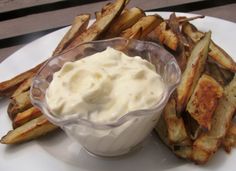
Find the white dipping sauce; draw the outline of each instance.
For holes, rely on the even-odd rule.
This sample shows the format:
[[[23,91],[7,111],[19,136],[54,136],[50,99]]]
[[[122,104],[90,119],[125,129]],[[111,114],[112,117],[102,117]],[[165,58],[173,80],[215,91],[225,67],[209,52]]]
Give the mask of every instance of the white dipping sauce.
[[[77,114],[81,118],[86,119],[94,123],[104,124],[116,121],[124,115],[131,111],[143,109],[149,109],[154,107],[162,98],[165,86],[160,75],[156,73],[155,66],[140,57],[130,57],[123,53],[112,48],[108,47],[105,51],[95,54],[74,62],[66,62],[61,69],[53,75],[53,79],[47,90],[46,97],[47,104],[54,115],[68,115]],[[102,155],[118,155],[123,153],[133,146],[139,143],[151,130],[153,126],[152,122],[157,120],[156,115],[151,115],[146,117],[133,118],[119,127],[106,130],[97,130],[80,125],[73,129],[73,133],[79,140],[81,144],[91,152]]]

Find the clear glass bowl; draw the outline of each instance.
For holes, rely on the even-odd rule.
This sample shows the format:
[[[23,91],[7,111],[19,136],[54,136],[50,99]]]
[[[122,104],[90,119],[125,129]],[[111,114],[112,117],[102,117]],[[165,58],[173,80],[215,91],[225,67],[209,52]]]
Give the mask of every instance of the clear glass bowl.
[[[37,106],[44,113],[48,120],[62,128],[68,136],[80,143],[87,151],[96,155],[103,156],[115,156],[122,155],[129,152],[142,142],[151,131],[157,122],[162,111],[168,100],[170,95],[180,81],[181,77],[181,72],[175,58],[162,47],[154,43],[150,42],[135,40],[130,40],[121,38],[108,39],[110,40],[95,41],[82,44],[73,49],[55,57],[50,58],[44,66],[38,72],[33,81],[31,89],[31,98],[33,105]],[[76,61],[98,52],[104,51],[108,46],[124,52],[131,57],[140,56],[155,65],[156,69],[156,72],[160,74],[165,84],[165,90],[161,99],[152,109],[131,111],[123,116],[115,122],[103,124],[95,123],[81,118],[76,114],[64,116],[57,116],[53,115],[48,106],[45,99],[45,93],[53,77],[53,74],[61,68],[66,61]],[[143,89],[145,92],[145,87]]]

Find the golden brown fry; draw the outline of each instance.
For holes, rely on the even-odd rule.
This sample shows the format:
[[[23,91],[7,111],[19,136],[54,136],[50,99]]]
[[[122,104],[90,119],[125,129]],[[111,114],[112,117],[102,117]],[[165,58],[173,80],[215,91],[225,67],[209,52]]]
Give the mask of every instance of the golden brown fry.
[[[174,99],[173,98],[169,100],[169,101],[165,107],[163,112],[163,116],[166,124],[168,135],[168,139],[170,143],[170,144],[174,144],[183,145],[182,143],[184,142],[187,143],[187,141],[186,140],[190,139],[189,138],[186,131],[183,120],[181,117],[177,117],[176,112],[176,104]]]
[[[228,54],[221,48],[212,41],[211,42],[209,48],[210,49],[209,53],[209,57],[210,57],[218,64],[224,68],[229,70],[233,72],[236,72],[236,64],[230,55]],[[205,34],[199,31],[198,31],[196,27],[189,23],[185,23],[182,28],[183,33],[192,39],[195,43],[199,41],[204,35]]]
[[[29,93],[31,92],[27,91],[25,92],[24,92],[16,96],[12,97],[11,101],[8,107],[8,111],[7,111],[9,116],[11,119],[12,120],[14,119],[17,113],[22,112],[25,110],[26,110],[33,106],[32,105],[30,99]]]
[[[40,64],[33,68],[20,74],[15,77],[11,79],[0,83],[0,97],[3,96],[7,96],[11,95],[18,86],[23,82],[30,77],[34,76],[35,74],[38,70],[43,64],[42,62],[41,64]]]
[[[58,127],[49,122],[43,115],[39,117],[30,121],[23,125],[15,129],[8,132],[5,136],[1,138],[0,142],[3,144],[15,144],[25,142],[39,137],[53,131],[58,128]]]
[[[160,43],[165,45],[169,48],[175,51],[177,50],[178,45],[179,41],[176,34],[171,30],[169,29],[167,29],[167,24],[166,22],[162,22],[159,26],[155,28],[154,34],[156,35],[158,40],[159,40]]]
[[[132,27],[125,30],[120,34],[120,37],[129,38],[134,38],[134,35],[138,35],[136,34],[141,31],[142,35],[141,33],[140,39],[144,39],[147,34],[151,32],[154,28],[162,22],[159,17],[152,15],[154,16],[145,16],[138,20],[139,21],[132,26]]]
[[[14,129],[32,120],[33,119],[34,119],[42,115],[41,111],[35,107],[32,107],[22,112],[17,114],[15,118],[13,120],[13,127]]]
[[[71,27],[67,33],[64,36],[56,48],[53,53],[53,56],[59,55],[75,38],[76,37],[86,30],[87,27],[89,22],[90,16],[89,14],[81,14],[83,15],[76,16],[73,22]]]
[[[192,51],[190,56],[185,70],[182,76],[181,82],[177,88],[177,113],[181,113],[186,106],[191,95],[193,91],[200,76],[204,69],[207,57],[208,50],[211,34],[209,31],[204,38],[198,42]]]
[[[114,20],[109,28],[106,33],[104,37],[105,38],[110,38],[118,36],[121,32],[127,29],[136,23],[141,17],[145,16],[145,15],[144,11],[138,8],[134,7],[134,8],[129,9],[124,12]]]
[[[203,15],[200,15],[192,17],[187,18],[189,17],[183,17],[185,16],[181,17],[182,16],[177,17],[178,20],[180,24],[183,24],[190,21],[203,18],[206,16]]]
[[[97,39],[101,34],[107,30],[109,25],[111,24],[115,17],[119,15],[121,13],[125,6],[126,2],[125,0],[117,0],[113,3],[110,3],[107,5],[105,7],[102,11],[102,17],[97,20],[85,31],[77,37],[68,45],[68,49],[71,49],[75,47],[84,42],[91,41]]]
[[[223,75],[220,70],[221,70],[220,66],[219,68],[217,64],[213,63],[207,62],[206,67],[206,73],[213,77],[214,79],[222,85],[224,86],[225,85],[228,83],[230,82],[228,81],[227,81]]]
[[[22,93],[29,90],[32,82],[33,76],[33,75],[27,79],[22,83],[18,86],[18,87],[14,92],[11,97],[13,97],[17,96]]]
[[[203,74],[199,80],[193,93],[187,105],[186,111],[187,110],[188,111],[192,118],[193,118],[197,121],[200,126],[209,130],[211,129],[211,124],[213,112],[214,112],[218,103],[219,98],[221,98],[223,94],[223,88],[211,77],[205,74]]]
[[[224,138],[222,143],[226,152],[230,153],[232,148],[232,147],[236,147],[236,123],[232,122],[231,122],[230,126],[225,137],[226,138]]]
[[[203,164],[207,162],[220,146],[222,140],[225,136],[229,127],[236,108],[236,77],[234,77],[234,79],[226,86],[224,91],[224,95],[219,101],[219,103],[216,109],[212,119],[212,127],[210,131],[203,133],[200,137],[196,139],[193,145],[193,156],[192,160],[195,162],[199,164]]]

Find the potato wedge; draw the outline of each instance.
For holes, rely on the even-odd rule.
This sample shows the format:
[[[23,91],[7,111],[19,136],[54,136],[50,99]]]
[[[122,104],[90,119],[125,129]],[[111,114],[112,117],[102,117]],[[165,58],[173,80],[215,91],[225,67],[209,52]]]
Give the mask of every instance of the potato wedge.
[[[218,149],[230,126],[232,118],[234,114],[236,107],[236,77],[234,77],[234,79],[226,86],[224,91],[224,95],[219,101],[219,103],[214,113],[212,120],[212,127],[210,131],[204,133],[198,138],[194,141],[193,148],[193,156],[192,160],[197,163],[199,164],[203,164],[207,162],[216,151]]]
[[[230,126],[225,137],[224,138],[222,143],[224,148],[226,152],[230,153],[232,148],[232,147],[236,147],[236,123],[232,122],[231,122]]]
[[[14,129],[32,120],[33,119],[34,119],[42,115],[41,111],[35,107],[32,107],[24,111],[17,114],[16,113],[16,117],[13,120],[13,127]]]
[[[186,131],[183,119],[181,117],[177,117],[176,112],[176,104],[174,99],[173,98],[169,100],[169,101],[165,107],[163,112],[163,116],[166,124],[168,135],[168,139],[171,144],[176,144],[180,145],[183,142],[187,142],[186,140],[190,139],[189,138]]]
[[[57,46],[53,53],[53,56],[59,55],[76,37],[86,30],[87,27],[90,19],[90,15],[88,14],[82,14],[80,15],[75,17],[75,18],[70,29],[69,29],[60,42]]]
[[[178,87],[177,88],[177,113],[181,113],[186,106],[191,95],[193,91],[200,76],[204,69],[207,57],[208,49],[210,41],[211,33],[212,32],[208,32],[203,39],[202,39],[197,43],[192,51],[187,63],[186,69],[183,73],[181,81]]]
[[[175,51],[176,51],[178,46],[179,40],[177,36],[172,30],[168,29],[167,28],[167,24],[166,22],[162,22],[157,28],[156,26],[154,33],[157,37],[157,38],[161,44],[165,45],[169,48]]]
[[[105,39],[108,38],[116,37],[117,36],[123,31],[134,25],[141,17],[145,16],[145,15],[144,11],[138,8],[134,7],[134,8],[129,9],[124,12],[113,21],[111,25],[108,29],[104,37]]]
[[[223,86],[229,83],[229,81],[227,81],[221,71],[221,69],[217,64],[209,62],[207,62],[206,67],[206,68],[205,72],[212,77],[219,83]]]
[[[14,92],[11,97],[12,98],[17,96],[21,94],[21,93],[25,93],[24,92],[29,90],[32,82],[33,76],[33,75],[27,79],[22,83],[18,86],[18,87]]]
[[[195,119],[201,127],[206,129],[209,130],[211,129],[211,125],[212,117],[218,103],[218,100],[222,97],[223,93],[223,89],[220,84],[211,77],[205,74],[203,74],[200,78],[188,103],[186,109],[189,113],[191,117]]]
[[[12,94],[19,85],[27,79],[34,76],[35,74],[38,70],[43,64],[42,62],[41,64],[40,64],[33,68],[18,75],[11,79],[0,83],[0,97],[4,96],[8,96]]]
[[[144,39],[147,34],[151,32],[154,28],[162,22],[160,19],[161,18],[154,15],[151,16],[145,16],[139,19],[137,23],[135,23],[132,27],[125,30],[120,34],[120,37],[129,38],[133,38],[134,36],[132,35],[136,35],[141,29],[142,35],[141,33],[140,39]]]
[[[10,103],[8,107],[8,111],[7,111],[9,116],[11,119],[12,120],[14,119],[17,113],[22,112],[25,110],[26,110],[33,106],[32,105],[30,99],[29,93],[31,92],[28,91],[24,92],[16,96],[15,96],[12,98]]]
[[[211,42],[209,48],[209,54],[208,52],[210,58],[212,59],[218,64],[222,67],[235,73],[236,71],[236,64],[235,62],[229,54],[228,54],[221,48],[212,41]],[[189,23],[185,23],[182,28],[183,33],[192,39],[195,43],[199,41],[204,35],[205,34],[199,31],[198,31],[196,27]]]
[[[75,47],[84,42],[91,41],[96,39],[103,33],[107,30],[109,25],[111,24],[115,17],[119,15],[122,11],[124,8],[126,4],[126,0],[117,0],[113,3],[110,3],[103,8],[102,13],[102,17],[97,20],[85,31],[77,37],[68,45],[68,49],[71,49]]]
[[[15,129],[8,132],[5,136],[1,138],[0,143],[5,144],[15,144],[25,142],[39,137],[53,131],[57,129],[58,127],[49,122],[43,115],[39,117],[30,121],[23,125]]]

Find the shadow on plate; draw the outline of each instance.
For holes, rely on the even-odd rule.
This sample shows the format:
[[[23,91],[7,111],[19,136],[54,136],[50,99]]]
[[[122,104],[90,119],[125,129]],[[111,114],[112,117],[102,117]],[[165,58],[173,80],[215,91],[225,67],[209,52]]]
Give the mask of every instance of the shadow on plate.
[[[63,132],[59,132],[48,138],[46,137],[37,141],[39,145],[43,148],[54,157],[67,163],[78,167],[85,170],[108,171],[112,170],[113,171],[117,171],[124,170],[122,171],[139,170],[165,170],[178,167],[186,164],[186,162],[178,158],[169,151],[159,140],[155,135],[150,135],[144,143],[142,148],[128,155],[116,158],[106,158],[96,157],[92,156],[78,144],[73,142],[68,138],[66,136]]]

